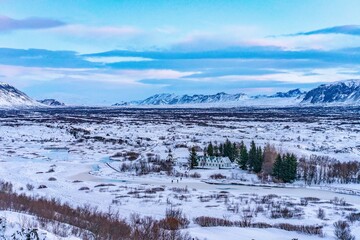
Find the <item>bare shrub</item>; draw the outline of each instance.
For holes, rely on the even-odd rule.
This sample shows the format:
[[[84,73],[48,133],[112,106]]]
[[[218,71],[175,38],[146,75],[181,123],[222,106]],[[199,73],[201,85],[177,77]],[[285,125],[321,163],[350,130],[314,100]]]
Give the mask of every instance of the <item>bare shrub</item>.
[[[200,216],[202,217],[197,217],[193,219],[194,223],[195,223],[201,226],[201,227],[205,227],[222,226],[234,226],[234,224],[232,221],[220,218],[210,217],[204,216]]]
[[[334,223],[334,234],[338,240],[355,240],[355,238],[351,233],[349,224],[345,221],[341,221],[341,220]]]
[[[201,174],[197,172],[195,172],[189,175],[191,178],[201,178]]]
[[[286,223],[281,223],[273,226],[273,227],[281,229],[288,231],[294,231],[304,233],[310,235],[316,235],[323,236],[322,226],[304,225],[294,225]]]
[[[103,213],[87,205],[74,209],[67,205],[62,203],[58,200],[54,199],[49,200],[45,198],[39,198],[23,195],[24,194],[19,195],[15,193],[0,192],[0,210],[8,210],[21,212],[37,216],[41,226],[45,226],[48,224],[53,224],[57,222],[68,224],[71,228],[71,234],[82,239],[94,239],[105,240],[126,239],[130,237],[131,230],[127,223],[121,219],[118,213]]]
[[[34,185],[28,183],[27,185],[26,183],[26,186],[27,190],[32,191],[34,189]]]
[[[279,205],[273,209],[271,209],[271,218],[284,218],[288,219],[293,218],[300,218],[303,214],[303,213],[302,209],[298,208],[294,208],[292,209],[287,207],[283,207]]]
[[[256,228],[271,228],[272,226],[272,225],[267,223],[259,222],[260,223],[255,223],[251,224],[251,227]]]
[[[209,177],[212,179],[226,179],[226,176],[223,175],[219,173],[217,174],[213,174]]]
[[[352,223],[356,221],[360,221],[360,213],[351,213],[346,217],[351,223],[352,221]]]
[[[334,197],[334,199],[330,200],[331,203],[337,206],[349,206],[348,202],[347,204],[346,201],[342,198]]]
[[[131,151],[126,153],[126,158],[131,161],[133,161],[137,159],[140,155],[138,152]]]
[[[0,190],[1,192],[12,193],[13,191],[13,187],[12,183],[8,182],[6,182],[0,181]]]
[[[316,202],[320,201],[320,199],[316,197],[304,197],[303,199],[309,202]]]
[[[278,154],[274,145],[270,145],[268,142],[264,148],[263,153],[262,173],[262,180],[265,180],[267,177],[268,176],[272,174],[273,166],[275,162],[275,160]]]
[[[324,218],[325,220],[325,210],[321,208],[319,208],[317,214],[317,216],[318,218],[323,220]]]
[[[172,227],[177,227],[174,229],[170,228],[170,230],[173,230],[181,228],[187,228],[190,223],[190,222],[183,213],[182,210],[183,209],[175,208],[171,208],[173,207],[166,209],[166,215],[165,222],[172,222]]]
[[[184,194],[189,193],[189,191],[186,185],[184,188],[178,187],[174,187],[169,190],[173,190],[172,191],[180,194]]]
[[[140,218],[139,214],[134,214],[130,216],[130,224],[132,231],[130,235],[130,239],[143,240],[192,240],[193,238],[187,233],[183,233],[177,229],[178,223],[174,218],[166,218],[159,221],[149,217]],[[125,238],[120,238],[123,239]]]

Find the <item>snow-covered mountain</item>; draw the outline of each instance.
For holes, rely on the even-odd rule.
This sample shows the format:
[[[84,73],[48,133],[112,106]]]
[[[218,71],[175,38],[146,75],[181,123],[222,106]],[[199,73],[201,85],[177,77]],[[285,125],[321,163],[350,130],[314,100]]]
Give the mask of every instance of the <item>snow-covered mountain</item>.
[[[212,95],[180,95],[180,96],[172,94],[157,94],[146,99],[141,101],[132,102],[139,105],[166,105],[187,104],[210,103],[223,102],[231,102],[243,100],[248,98],[248,96],[242,93],[234,94],[227,94],[223,92]]]
[[[297,88],[298,89],[294,89],[287,92],[278,92],[275,94],[270,96],[270,98],[285,98],[300,97],[306,93],[307,92],[304,92]]]
[[[293,105],[295,101],[289,101],[301,97],[304,93],[297,89],[295,89],[285,93],[279,92],[274,95],[269,96],[263,95],[253,96],[249,96],[243,93],[229,94],[222,92],[216,94],[210,95],[201,95],[197,94],[193,95],[178,95],[166,93],[161,94],[157,94],[143,100],[128,102],[120,102],[113,105],[114,106],[155,106],[178,105],[184,105],[191,106],[189,105],[204,106],[234,106],[238,105],[251,106],[252,104],[257,105],[270,105],[268,104],[276,102],[277,105]],[[272,100],[271,102],[267,101],[270,97]],[[278,101],[274,101],[276,98]]]
[[[315,104],[330,103],[337,104],[341,103],[354,104],[360,104],[360,80],[359,79],[355,80],[350,80],[337,82],[329,84],[323,84],[318,87],[313,89],[306,94],[303,99],[301,103],[308,103]]]
[[[54,99],[45,99],[43,100],[38,100],[38,102],[48,106],[65,106],[65,104]]]
[[[321,85],[307,92],[304,92],[299,89],[294,89],[287,92],[278,92],[272,95],[265,95],[249,96],[243,93],[233,94],[219,93],[212,95],[182,95],[180,96],[172,94],[156,94],[144,100],[129,102],[123,102],[113,105],[116,106],[144,106],[177,105],[186,105],[191,106],[193,105],[207,107],[219,107],[254,106],[273,106],[277,107],[286,106],[315,105],[330,104],[338,105],[347,104],[347,105],[351,104],[360,105],[360,79],[341,81],[333,83]]]
[[[43,106],[42,104],[34,100],[29,97],[24,93],[12,86],[6,83],[0,83],[0,108],[12,108],[35,107],[39,107]]]

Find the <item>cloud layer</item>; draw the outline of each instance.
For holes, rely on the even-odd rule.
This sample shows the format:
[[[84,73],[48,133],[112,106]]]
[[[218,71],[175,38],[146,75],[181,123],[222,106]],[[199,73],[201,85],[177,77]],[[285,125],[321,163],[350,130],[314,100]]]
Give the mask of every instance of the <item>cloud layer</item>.
[[[17,30],[21,30],[40,29],[44,29],[57,27],[65,25],[65,23],[61,21],[47,18],[31,17],[30,18],[18,19],[11,18],[7,16],[2,15],[1,17],[0,15],[0,32],[5,32]]]
[[[101,25],[95,26],[63,22],[44,18],[29,18],[18,20],[2,16],[0,20],[0,32],[10,32],[16,30],[43,29],[40,34],[47,34],[66,41],[78,41],[85,44],[89,42],[105,44],[113,42],[120,43],[134,43],[139,47],[134,49],[102,51],[95,53],[82,54],[76,51],[54,51],[43,49],[28,49],[0,48],[0,80],[10,83],[39,98],[63,97],[60,101],[71,102],[70,98],[89,103],[101,102],[103,97],[109,104],[123,100],[132,100],[146,97],[155,93],[170,92],[185,94],[227,92],[245,92],[251,94],[260,94],[281,89],[301,87],[310,88],[322,83],[360,77],[360,45],[359,41],[360,25],[337,26],[306,32],[302,32],[289,35],[261,36],[257,27],[233,26],[225,26],[221,29],[200,30],[188,32],[168,26],[144,30],[133,26],[111,26]],[[87,91],[80,90],[83,85]]]
[[[360,36],[360,25],[345,25],[341,26],[335,26],[333,27],[320,29],[312,31],[296,33],[297,34],[292,34],[292,36],[301,35],[308,35],[327,34],[340,34],[353,35]]]

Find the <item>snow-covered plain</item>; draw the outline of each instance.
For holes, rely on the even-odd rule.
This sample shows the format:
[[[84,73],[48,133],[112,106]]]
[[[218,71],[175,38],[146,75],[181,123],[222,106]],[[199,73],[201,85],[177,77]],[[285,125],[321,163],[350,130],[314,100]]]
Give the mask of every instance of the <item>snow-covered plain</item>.
[[[105,211],[111,208],[118,211],[127,219],[132,213],[159,218],[164,217],[166,209],[170,207],[181,208],[190,220],[200,216],[223,218],[239,222],[247,212],[253,212],[252,223],[263,222],[274,224],[285,223],[323,226],[324,235],[322,239],[333,239],[333,223],[346,217],[350,212],[360,212],[360,196],[337,193],[328,187],[302,187],[300,183],[295,186],[282,188],[233,185],[215,185],[205,183],[213,173],[221,173],[231,180],[244,179],[249,183],[257,183],[256,176],[237,169],[227,170],[191,170],[190,174],[196,172],[200,174],[200,178],[181,178],[158,173],[137,176],[132,172],[117,172],[123,162],[131,162],[122,157],[111,160],[111,156],[120,153],[135,152],[140,154],[135,161],[145,159],[152,154],[165,160],[170,148],[177,162],[176,171],[184,174],[187,170],[180,164],[186,162],[189,153],[187,148],[195,145],[201,147],[205,146],[208,142],[241,141],[248,145],[252,139],[259,145],[271,143],[284,152],[289,151],[295,153],[299,156],[326,155],[343,161],[352,160],[360,161],[359,108],[305,108],[259,109],[248,108],[236,109],[135,109],[94,108],[68,109],[64,108],[33,111],[6,111],[0,113],[0,178],[13,183],[16,191],[24,194],[59,198],[75,207],[89,204]],[[203,228],[192,222],[187,230],[193,236],[202,239],[217,239],[225,237],[229,239],[315,239],[320,238],[273,228],[261,228],[215,227]],[[274,202],[298,211],[299,215],[288,219],[271,217],[266,205],[257,203],[270,193]],[[353,234],[360,236],[360,223],[356,222],[351,225]],[[336,184],[336,188],[360,189],[358,185],[342,185]],[[325,219],[319,219],[316,214],[319,208],[325,209]],[[342,199],[351,205],[342,206],[333,201],[335,197]],[[320,199],[303,203],[307,197],[315,197]],[[27,189],[27,184],[34,186],[32,190]],[[44,184],[47,188],[37,189]],[[49,233],[49,239],[56,238]],[[256,210],[260,205],[264,210]]]

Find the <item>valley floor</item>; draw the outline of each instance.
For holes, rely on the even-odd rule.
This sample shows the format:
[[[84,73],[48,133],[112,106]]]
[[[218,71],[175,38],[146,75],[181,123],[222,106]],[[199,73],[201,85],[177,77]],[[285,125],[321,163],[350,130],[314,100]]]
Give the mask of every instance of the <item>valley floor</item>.
[[[229,109],[225,110],[209,109],[196,110],[172,109],[69,109],[14,112],[1,112],[0,117],[0,179],[13,183],[15,192],[33,196],[55,197],[75,207],[87,204],[98,207],[102,211],[114,210],[119,212],[123,217],[128,218],[134,213],[159,219],[164,217],[167,208],[180,208],[191,222],[188,228],[183,230],[200,239],[281,239],[334,239],[333,223],[339,220],[345,220],[349,214],[360,212],[360,196],[347,193],[344,189],[360,190],[359,184],[304,187],[301,182],[283,187],[230,185],[229,182],[242,180],[246,184],[255,184],[259,182],[256,176],[238,169],[222,170],[214,169],[210,170],[198,169],[188,171],[182,165],[188,158],[188,148],[195,145],[203,147],[210,141],[224,142],[227,138],[233,141],[243,141],[248,145],[252,139],[261,145],[269,142],[283,150],[306,156],[313,154],[329,156],[343,161],[360,159],[360,149],[359,126],[360,114],[358,109],[270,109]],[[136,157],[134,161],[145,160],[150,156],[159,156],[162,160],[167,157],[170,148],[177,163],[175,169],[178,173],[191,174],[195,172],[199,174],[199,178],[169,176],[164,173],[151,173],[147,175],[138,176],[132,171],[120,171],[123,162],[131,162],[125,157],[128,152],[135,152]],[[241,221],[248,218],[253,223],[283,224],[323,226],[324,236],[308,235],[294,231],[287,231],[277,228],[201,227],[193,220],[202,216],[225,219],[232,221]],[[223,185],[205,183],[213,173],[220,173],[228,178]],[[23,224],[26,217],[14,217],[10,212],[2,212],[3,216],[10,216],[9,221]],[[360,221],[355,221],[350,227],[354,236],[360,236]],[[318,217],[319,208],[326,212],[323,218]],[[290,215],[275,215],[286,210]],[[56,239],[54,235],[48,233],[48,239]],[[123,156],[119,158],[110,158],[115,155]]]

